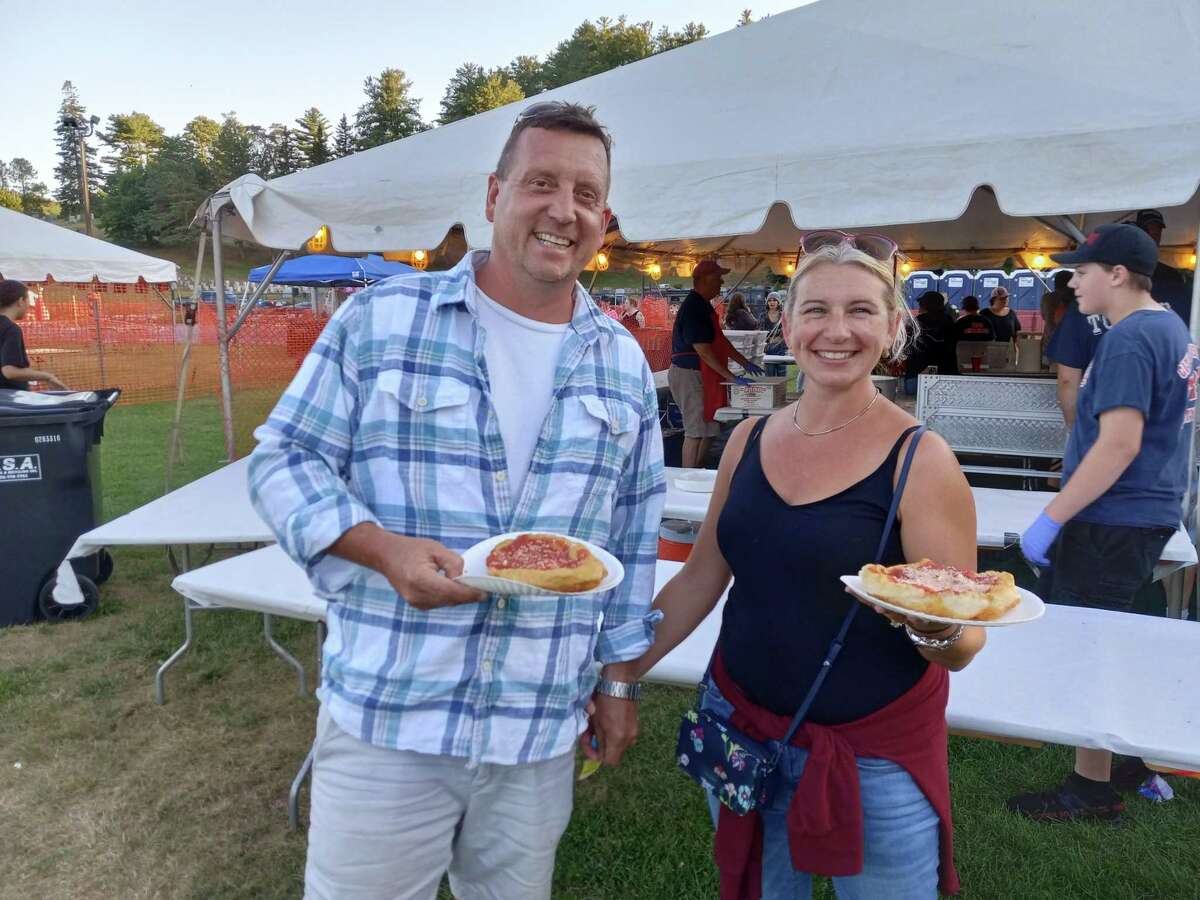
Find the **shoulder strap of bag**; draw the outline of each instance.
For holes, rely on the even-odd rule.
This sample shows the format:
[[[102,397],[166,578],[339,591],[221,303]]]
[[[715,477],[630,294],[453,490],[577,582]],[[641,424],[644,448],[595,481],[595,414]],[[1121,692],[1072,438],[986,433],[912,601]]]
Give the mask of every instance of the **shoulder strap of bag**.
[[[841,650],[849,627],[862,605],[859,601],[854,601],[846,615],[838,633],[831,644],[815,679],[790,725],[776,752],[777,757],[789,743],[800,726],[834,662]],[[912,439],[908,448],[881,536],[876,555],[876,561],[882,561],[905,487],[910,468],[919,442],[926,430],[925,426],[916,426],[912,431]]]

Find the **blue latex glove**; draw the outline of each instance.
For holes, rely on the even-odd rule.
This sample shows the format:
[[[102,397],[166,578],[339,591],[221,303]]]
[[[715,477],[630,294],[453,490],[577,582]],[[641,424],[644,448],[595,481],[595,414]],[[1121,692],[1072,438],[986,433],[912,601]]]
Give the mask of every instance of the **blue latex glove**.
[[[751,379],[745,376],[741,375],[735,375],[733,379],[733,383],[740,385],[748,385],[754,383]]]
[[[764,369],[753,363],[747,362],[744,366],[745,371],[754,376],[763,376],[765,373]]]
[[[1049,566],[1048,552],[1050,548],[1063,526],[1051,518],[1043,511],[1031,526],[1022,534],[1020,544],[1023,555],[1032,563],[1039,566]]]

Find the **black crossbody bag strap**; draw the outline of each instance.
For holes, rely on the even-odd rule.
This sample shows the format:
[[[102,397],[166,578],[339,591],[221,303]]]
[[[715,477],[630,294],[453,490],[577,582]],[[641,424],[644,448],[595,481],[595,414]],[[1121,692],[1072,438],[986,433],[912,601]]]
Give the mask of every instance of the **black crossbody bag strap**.
[[[848,630],[862,604],[855,599],[845,617],[839,631],[830,646],[814,681],[775,752],[775,762],[801,725],[831,667],[841,650]],[[915,426],[897,483],[876,554],[876,561],[881,563],[891,533],[918,443],[926,430],[924,426]]]

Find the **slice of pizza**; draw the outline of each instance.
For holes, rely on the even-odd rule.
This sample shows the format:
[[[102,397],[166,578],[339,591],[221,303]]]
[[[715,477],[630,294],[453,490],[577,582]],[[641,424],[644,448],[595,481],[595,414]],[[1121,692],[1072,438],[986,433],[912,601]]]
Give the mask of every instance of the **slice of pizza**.
[[[877,564],[866,565],[859,571],[864,590],[880,599],[913,611],[942,617],[969,620],[993,620],[1003,615],[1021,600],[1012,573],[1000,571],[975,572],[935,563],[927,558],[916,562],[885,567]]]
[[[534,585],[545,589],[563,593],[570,593],[592,589],[599,585],[607,575],[607,571],[598,558],[583,545],[558,535],[530,533],[505,540],[496,545],[488,555],[486,561],[488,574]]]

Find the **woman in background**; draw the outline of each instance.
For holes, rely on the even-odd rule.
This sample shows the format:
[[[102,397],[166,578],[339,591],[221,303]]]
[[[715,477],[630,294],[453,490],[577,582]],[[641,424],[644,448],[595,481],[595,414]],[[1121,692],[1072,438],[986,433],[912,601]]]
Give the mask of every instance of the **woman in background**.
[[[744,295],[740,292],[735,292],[730,297],[727,305],[724,323],[724,328],[731,330],[748,330],[752,331],[758,329],[758,321],[748,309]]]
[[[638,297],[630,294],[626,299],[619,322],[628,329],[641,328],[645,328],[645,320],[644,315],[640,310],[640,301]]]

